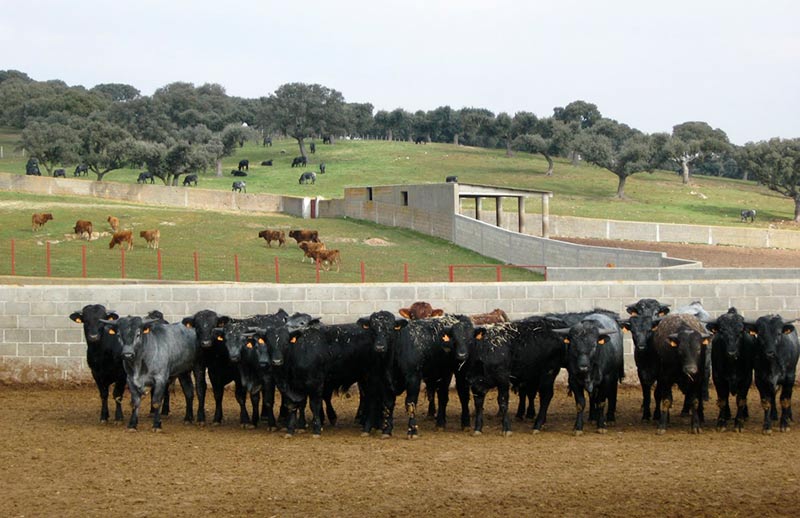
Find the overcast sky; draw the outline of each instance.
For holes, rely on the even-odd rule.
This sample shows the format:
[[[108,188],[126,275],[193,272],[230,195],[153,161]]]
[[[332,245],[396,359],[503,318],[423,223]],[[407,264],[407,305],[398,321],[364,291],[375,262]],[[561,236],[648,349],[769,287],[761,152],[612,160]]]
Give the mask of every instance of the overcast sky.
[[[494,112],[532,111],[539,116],[551,116],[553,108],[579,99],[596,104],[603,115],[647,132],[671,131],[672,125],[697,119],[725,131],[736,145],[775,137],[800,138],[800,2],[796,0],[672,0],[668,2],[633,0],[578,1],[444,0],[405,0],[399,3],[376,0],[301,1],[139,0],[135,2],[106,1],[5,0],[0,11],[0,69],[18,69],[36,80],[58,79],[89,88],[100,83],[127,83],[148,95],[170,82],[220,83],[230,95],[253,98],[269,95],[281,84],[292,82],[317,83],[340,91],[348,102],[370,102],[378,109],[430,110],[439,106],[488,108]]]

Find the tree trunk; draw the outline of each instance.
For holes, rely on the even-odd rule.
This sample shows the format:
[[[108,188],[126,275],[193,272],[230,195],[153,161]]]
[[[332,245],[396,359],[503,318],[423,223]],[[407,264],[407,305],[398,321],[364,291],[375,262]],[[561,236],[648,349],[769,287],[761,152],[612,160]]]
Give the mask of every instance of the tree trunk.
[[[794,221],[797,223],[800,223],[800,195],[796,195],[794,199],[795,203]]]
[[[307,152],[306,154],[304,139],[302,138],[297,138],[301,155],[307,159]]]
[[[454,133],[453,144],[456,146],[460,145],[459,144],[459,135],[457,132],[455,135]]]
[[[682,182],[684,185],[689,184],[690,178],[689,167],[689,163],[686,158],[682,158],[680,164],[681,162],[682,174]]]
[[[571,163],[574,167],[579,165],[579,155],[577,151],[573,150],[571,153]]]
[[[617,189],[616,198],[620,199],[624,199],[625,197],[624,192],[624,188],[627,177],[627,176],[622,175],[618,175],[619,179],[618,187]]]
[[[508,157],[513,157],[514,155],[513,151],[512,150],[511,141],[510,139],[506,139],[506,151],[505,156]]]
[[[215,167],[215,174],[218,178],[223,176],[222,169],[222,162],[221,158],[220,158],[216,160]]]
[[[551,176],[553,175],[554,167],[554,163],[551,157],[546,153],[541,153],[547,161],[548,163],[548,168],[546,172],[546,176]]]
[[[389,129],[388,132],[387,136],[387,140],[391,142],[392,140],[393,142],[393,133],[392,129]]]
[[[746,169],[744,169],[742,178],[744,181],[748,181],[748,170]]]

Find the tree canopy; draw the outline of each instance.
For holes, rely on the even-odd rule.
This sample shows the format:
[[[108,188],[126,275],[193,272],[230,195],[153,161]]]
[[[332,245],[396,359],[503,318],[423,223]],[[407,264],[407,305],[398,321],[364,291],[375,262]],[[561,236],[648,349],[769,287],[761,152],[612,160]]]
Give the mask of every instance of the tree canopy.
[[[794,221],[800,223],[800,139],[785,139],[775,138],[765,142],[749,143],[740,149],[739,158],[740,166],[748,170],[752,177],[772,190],[792,199],[795,204]]]
[[[271,111],[275,126],[286,134],[297,140],[301,155],[307,156],[304,143],[305,139],[317,135],[329,135],[343,129],[345,125],[344,108],[345,104],[344,98],[340,92],[318,84],[290,83],[279,87],[269,99]]]

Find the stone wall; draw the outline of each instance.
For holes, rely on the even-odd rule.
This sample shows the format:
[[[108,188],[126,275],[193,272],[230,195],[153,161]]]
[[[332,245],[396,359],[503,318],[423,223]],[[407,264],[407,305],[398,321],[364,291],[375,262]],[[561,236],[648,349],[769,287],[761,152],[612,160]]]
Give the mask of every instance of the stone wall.
[[[275,285],[271,284],[40,284],[0,284],[0,382],[87,381],[90,377],[85,361],[86,348],[81,326],[69,320],[68,315],[88,304],[101,303],[123,315],[134,314],[142,315],[153,309],[161,310],[169,321],[176,321],[206,307],[234,317],[273,312],[281,308],[289,312],[300,311],[320,316],[325,323],[347,323],[381,309],[395,311],[423,299],[452,313],[479,313],[502,307],[512,319],[549,312],[580,311],[601,307],[623,313],[625,306],[641,298],[655,298],[676,307],[698,299],[715,316],[735,305],[749,319],[768,313],[778,313],[788,319],[800,317],[800,279],[772,281],[768,280],[640,282],[620,281],[524,283],[424,283]],[[630,341],[626,338],[626,367],[631,381],[636,379]]]

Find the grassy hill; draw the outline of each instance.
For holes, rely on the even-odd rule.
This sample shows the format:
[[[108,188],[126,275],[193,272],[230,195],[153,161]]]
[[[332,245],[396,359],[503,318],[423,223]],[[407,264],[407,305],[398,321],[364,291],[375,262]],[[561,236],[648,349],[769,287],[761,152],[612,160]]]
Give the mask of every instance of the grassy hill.
[[[756,227],[792,222],[793,202],[755,183],[709,177],[695,177],[690,185],[684,186],[678,176],[671,172],[638,173],[627,180],[625,201],[613,199],[618,178],[608,171],[586,164],[575,167],[563,160],[557,160],[555,174],[550,177],[545,176],[546,164],[540,157],[524,153],[508,158],[503,151],[442,144],[416,145],[408,142],[364,141],[339,141],[334,145],[317,144],[317,153],[311,156],[307,168],[290,168],[291,159],[299,154],[295,140],[276,140],[273,147],[262,147],[250,142],[223,162],[223,177],[217,178],[212,170],[201,174],[200,184],[203,188],[230,189],[233,177],[229,174],[241,158],[249,158],[251,165],[247,180],[248,192],[265,192],[302,196],[317,195],[329,198],[342,197],[344,187],[351,186],[442,182],[447,175],[458,175],[460,182],[554,191],[550,209],[552,214],[615,219],[696,224],[739,225],[739,212],[744,208],[755,208],[759,215]],[[16,140],[13,132],[0,130],[0,144],[6,148],[5,158],[0,159],[0,171],[24,174],[25,157],[9,152]],[[318,162],[326,162],[328,173],[318,176],[316,185],[298,185],[298,178],[304,170],[318,170]],[[108,174],[104,181],[135,183],[139,170],[119,170]],[[526,210],[533,212],[540,210],[538,201],[532,200]],[[259,166],[260,161],[273,159],[274,167]],[[516,211],[516,203],[510,203],[504,210]],[[68,164],[68,174],[74,169],[74,164]]]

